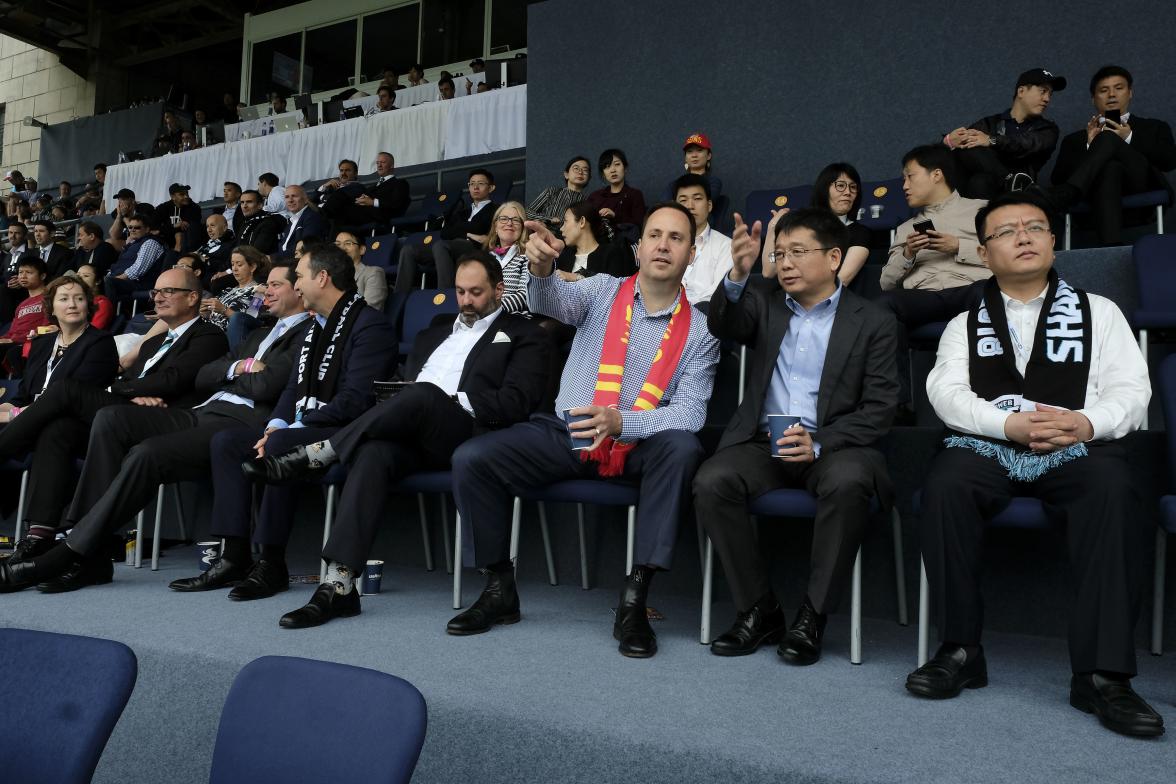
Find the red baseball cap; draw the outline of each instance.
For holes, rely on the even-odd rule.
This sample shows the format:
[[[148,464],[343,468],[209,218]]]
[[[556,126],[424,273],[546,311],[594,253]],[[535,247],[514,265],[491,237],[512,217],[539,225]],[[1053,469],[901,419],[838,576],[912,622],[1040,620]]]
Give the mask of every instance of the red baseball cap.
[[[711,144],[707,135],[700,133],[693,133],[687,137],[683,144],[683,149],[693,145],[699,146],[709,151],[712,150]]]

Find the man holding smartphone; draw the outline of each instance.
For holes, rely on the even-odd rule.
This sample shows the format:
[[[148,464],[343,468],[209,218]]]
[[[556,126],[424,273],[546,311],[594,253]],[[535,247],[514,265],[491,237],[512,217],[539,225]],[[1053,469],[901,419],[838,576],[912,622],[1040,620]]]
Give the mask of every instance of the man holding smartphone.
[[[1084,128],[1067,135],[1062,141],[1056,166],[1052,174],[1052,183],[1070,192],[1072,202],[1084,197],[1091,207],[1091,222],[1101,246],[1121,245],[1121,230],[1125,219],[1121,199],[1126,195],[1161,189],[1168,191],[1170,199],[1175,195],[1163,172],[1176,169],[1176,145],[1171,128],[1167,122],[1137,116],[1130,109],[1133,96],[1133,78],[1129,71],[1117,65],[1108,65],[1099,69],[1091,79],[1090,90],[1095,112]],[[1152,215],[1148,209],[1145,220]]]

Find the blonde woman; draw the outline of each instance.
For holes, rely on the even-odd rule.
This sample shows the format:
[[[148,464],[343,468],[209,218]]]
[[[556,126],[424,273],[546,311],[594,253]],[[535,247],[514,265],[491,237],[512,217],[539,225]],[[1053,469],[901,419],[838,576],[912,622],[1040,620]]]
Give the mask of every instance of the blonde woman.
[[[507,201],[496,210],[484,246],[502,265],[505,291],[502,300],[504,312],[528,312],[527,293],[529,277],[528,264],[523,249],[529,235],[524,226],[526,213],[523,205],[516,201]]]

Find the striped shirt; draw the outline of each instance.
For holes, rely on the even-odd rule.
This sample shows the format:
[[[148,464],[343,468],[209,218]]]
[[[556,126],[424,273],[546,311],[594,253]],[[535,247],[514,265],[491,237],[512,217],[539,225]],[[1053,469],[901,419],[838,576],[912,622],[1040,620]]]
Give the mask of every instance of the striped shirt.
[[[678,364],[657,409],[650,411],[635,411],[632,407],[646,379],[676,304],[651,314],[646,312],[638,281],[619,404],[622,420],[621,441],[641,440],[664,430],[699,431],[704,425],[719,355],[719,342],[708,330],[706,315],[692,308],[690,330]],[[624,280],[602,273],[577,282],[566,282],[554,274],[543,278],[531,276],[529,287],[532,312],[550,316],[578,328],[564,368],[556,404],[556,411],[592,404],[606,328],[614,299]]]
[[[528,311],[528,282],[530,278],[528,261],[519,245],[515,244],[508,249],[505,255],[500,257],[492,251],[491,252],[503,267],[504,293],[501,303],[505,313],[524,313]]]
[[[140,245],[135,262],[126,270],[127,277],[132,280],[141,280],[143,276],[147,274],[158,259],[164,255],[165,248],[155,237],[148,237]]]
[[[583,200],[586,194],[582,191],[575,191],[565,187],[559,188],[553,187],[543,190],[527,209],[527,218],[533,220],[548,220],[561,221],[567,208]]]

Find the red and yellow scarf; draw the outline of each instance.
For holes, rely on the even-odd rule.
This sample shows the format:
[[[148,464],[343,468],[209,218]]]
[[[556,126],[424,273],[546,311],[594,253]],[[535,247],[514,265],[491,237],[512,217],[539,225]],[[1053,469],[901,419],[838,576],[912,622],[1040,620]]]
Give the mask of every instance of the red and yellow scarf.
[[[619,288],[613,302],[603,342],[597,379],[592,405],[617,408],[619,404],[635,298],[637,276],[633,275],[626,279]],[[657,408],[677,367],[689,333],[691,321],[691,310],[683,289],[674,308],[668,325],[644,383],[633,404],[633,411],[651,411]],[[595,450],[581,452],[581,459],[599,462],[598,471],[602,477],[618,476],[622,474],[627,453],[637,445],[632,442],[619,442],[607,436]]]

